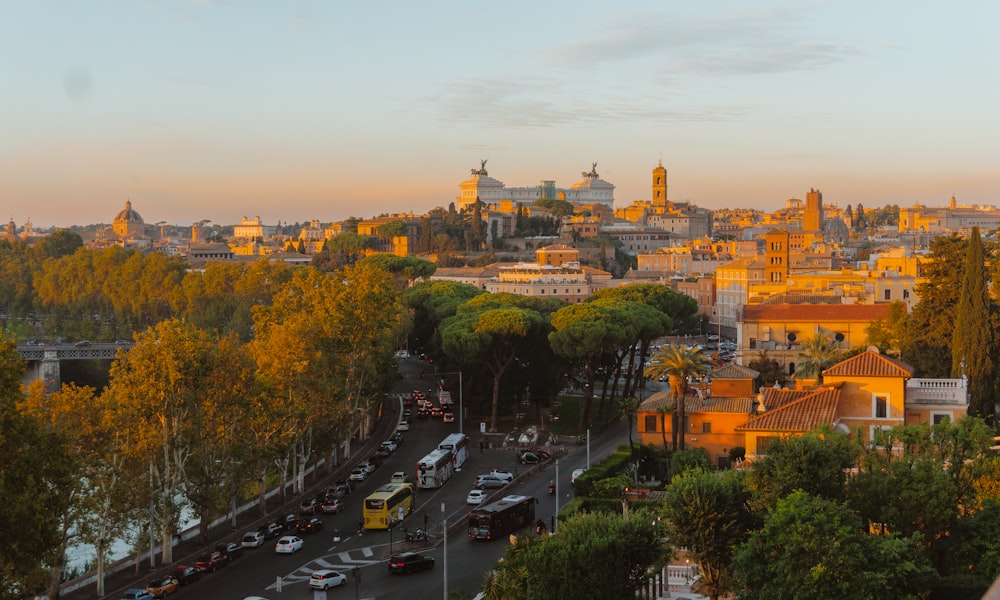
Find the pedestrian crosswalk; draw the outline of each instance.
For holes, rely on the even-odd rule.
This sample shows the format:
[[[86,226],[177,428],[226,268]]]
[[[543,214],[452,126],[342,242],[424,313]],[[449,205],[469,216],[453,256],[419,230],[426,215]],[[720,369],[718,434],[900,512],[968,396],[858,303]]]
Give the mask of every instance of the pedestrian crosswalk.
[[[363,568],[375,564],[381,564],[383,560],[376,558],[375,550],[371,547],[363,547],[328,555],[313,560],[301,566],[294,571],[282,577],[280,584],[276,581],[266,588],[270,590],[276,590],[279,586],[293,584],[309,580],[314,571],[326,569],[343,572],[350,578],[355,568]]]

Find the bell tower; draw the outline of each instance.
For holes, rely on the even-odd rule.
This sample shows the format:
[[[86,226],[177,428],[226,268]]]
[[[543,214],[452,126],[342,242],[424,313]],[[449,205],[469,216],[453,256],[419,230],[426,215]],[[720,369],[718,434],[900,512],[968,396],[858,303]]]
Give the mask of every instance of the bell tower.
[[[660,160],[658,166],[652,170],[652,206],[665,208],[668,207],[667,194],[668,189],[667,180],[667,171]]]

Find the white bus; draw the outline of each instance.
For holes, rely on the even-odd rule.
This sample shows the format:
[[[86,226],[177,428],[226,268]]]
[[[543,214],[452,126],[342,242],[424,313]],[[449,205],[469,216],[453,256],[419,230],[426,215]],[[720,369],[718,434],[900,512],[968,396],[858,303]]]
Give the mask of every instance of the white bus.
[[[454,468],[460,470],[468,458],[469,452],[469,440],[468,436],[462,433],[455,433],[446,437],[438,446],[439,449],[452,451]]]
[[[416,483],[418,488],[439,488],[453,475],[454,467],[451,450],[435,449],[416,464]]]

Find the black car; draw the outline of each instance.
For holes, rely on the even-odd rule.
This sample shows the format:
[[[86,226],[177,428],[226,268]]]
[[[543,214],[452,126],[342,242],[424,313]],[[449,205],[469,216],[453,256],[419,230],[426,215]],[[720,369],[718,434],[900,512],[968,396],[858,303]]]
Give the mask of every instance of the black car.
[[[387,447],[381,446],[375,451],[375,456],[381,458],[387,458],[390,456],[391,452]]]
[[[323,521],[317,517],[311,517],[313,518],[303,519],[299,521],[296,527],[297,531],[302,534],[311,533],[315,533],[319,531],[323,528]]]
[[[266,539],[270,539],[276,537],[281,534],[285,527],[280,522],[272,522],[258,528],[258,531],[263,534]]]
[[[325,494],[325,499],[330,499],[335,498],[344,499],[351,491],[353,487],[341,484],[328,487]]]
[[[181,586],[185,586],[195,581],[200,578],[202,572],[195,567],[181,564],[174,567],[171,572],[171,575],[178,580]]]
[[[333,485],[334,488],[343,486],[347,488],[348,493],[353,492],[355,487],[353,482],[348,478],[343,478],[335,481]]]
[[[413,552],[404,552],[393,556],[389,559],[387,564],[390,572],[394,573],[407,574],[418,571],[433,569],[435,562],[433,557],[423,555]]]
[[[237,559],[243,554],[243,545],[236,543],[230,542],[228,543],[221,543],[216,546],[216,551],[223,553],[228,557],[230,561]]]
[[[291,513],[282,518],[277,521],[286,531],[289,530],[295,529],[297,525],[299,520],[297,516]]]
[[[397,443],[397,445],[402,445],[404,438],[404,433],[397,431],[391,435],[390,440],[391,440]]]

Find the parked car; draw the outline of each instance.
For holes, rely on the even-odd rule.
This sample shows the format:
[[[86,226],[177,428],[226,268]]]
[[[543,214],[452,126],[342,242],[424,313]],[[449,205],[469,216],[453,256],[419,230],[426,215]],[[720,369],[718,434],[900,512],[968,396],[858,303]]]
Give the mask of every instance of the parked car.
[[[216,546],[216,551],[222,552],[228,557],[230,561],[234,560],[242,556],[243,550],[243,545],[233,542],[229,542],[227,543],[221,543]]]
[[[270,539],[278,536],[284,529],[283,525],[278,522],[272,522],[262,526],[258,530],[264,537],[266,539]]]
[[[418,571],[433,569],[435,562],[433,557],[423,555],[413,552],[405,552],[392,556],[388,561],[388,570],[393,573],[406,574]]]
[[[259,547],[264,543],[265,535],[260,531],[252,531],[250,532],[246,532],[243,537],[241,543],[242,546],[248,548],[255,548]]]
[[[518,459],[521,464],[538,464],[544,462],[545,458],[538,454],[528,451],[526,451],[519,454]]]
[[[176,565],[171,571],[171,575],[178,580],[181,586],[185,586],[199,579],[202,572],[195,567],[181,564],[182,565]]]
[[[309,582],[309,586],[315,589],[326,590],[332,587],[343,586],[346,582],[346,576],[339,572],[325,569],[312,572]]]
[[[292,554],[303,548],[303,540],[296,536],[282,536],[276,543],[275,549],[276,553],[285,553]]]
[[[468,493],[467,498],[467,504],[473,505],[477,505],[481,504],[485,501],[488,496],[487,492],[481,489],[473,489]]]
[[[402,471],[398,471],[393,473],[393,474],[390,478],[390,483],[406,483],[410,481],[410,478],[408,474]]]
[[[490,474],[485,474],[476,476],[475,486],[480,489],[495,489],[504,487],[509,483],[506,479]]]
[[[323,527],[323,521],[317,517],[314,517],[300,520],[297,526],[297,530],[300,534],[313,533],[320,531]]]
[[[157,598],[164,598],[168,595],[176,592],[179,587],[179,580],[169,575],[168,577],[157,579],[149,583],[146,589],[150,593]]]
[[[385,446],[381,446],[375,451],[375,455],[380,458],[387,458],[391,455],[391,451]]]
[[[121,600],[152,600],[156,597],[150,592],[145,589],[129,589],[124,592]]]
[[[402,432],[396,431],[389,437],[392,441],[396,442],[397,446],[402,445],[404,440],[404,435]]]
[[[396,431],[409,431],[409,422],[404,420],[399,422],[396,427]]]
[[[320,506],[321,512],[325,514],[339,514],[343,509],[343,502],[341,498],[336,497],[332,497],[323,501]]]
[[[512,482],[514,478],[513,473],[498,468],[494,468],[489,474],[496,477],[503,479],[508,483]]]
[[[349,476],[352,481],[364,481],[369,474],[367,468],[363,467],[358,467],[351,471]]]
[[[230,558],[224,553],[219,551],[215,551],[210,553],[201,555],[197,560],[196,567],[203,572],[214,572],[218,569],[225,566],[230,562]]]
[[[299,515],[315,515],[318,511],[320,502],[314,498],[304,500],[300,505],[299,510]]]

